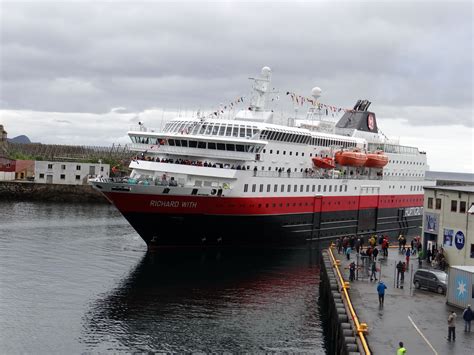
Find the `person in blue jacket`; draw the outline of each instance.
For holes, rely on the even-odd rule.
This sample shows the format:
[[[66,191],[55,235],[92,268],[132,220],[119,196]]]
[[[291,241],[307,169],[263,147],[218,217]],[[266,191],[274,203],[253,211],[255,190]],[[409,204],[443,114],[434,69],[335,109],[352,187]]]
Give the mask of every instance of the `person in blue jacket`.
[[[387,289],[387,286],[381,281],[379,281],[377,288],[377,290],[379,298],[379,305],[383,307],[384,301],[385,290]]]

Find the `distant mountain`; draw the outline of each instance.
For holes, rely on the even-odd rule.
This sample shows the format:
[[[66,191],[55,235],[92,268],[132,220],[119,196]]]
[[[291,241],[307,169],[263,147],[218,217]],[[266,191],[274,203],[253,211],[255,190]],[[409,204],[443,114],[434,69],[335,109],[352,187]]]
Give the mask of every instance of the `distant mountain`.
[[[19,136],[12,138],[10,138],[6,139],[10,142],[15,143],[19,143],[26,144],[31,143],[30,139],[25,135],[19,135]]]

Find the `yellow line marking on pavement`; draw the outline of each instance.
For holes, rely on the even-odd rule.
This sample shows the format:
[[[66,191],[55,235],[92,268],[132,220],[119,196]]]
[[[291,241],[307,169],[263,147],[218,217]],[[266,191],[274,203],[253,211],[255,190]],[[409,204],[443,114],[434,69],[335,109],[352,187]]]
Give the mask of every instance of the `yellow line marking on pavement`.
[[[416,325],[410,316],[408,316],[408,318],[411,322],[414,327],[420,335],[425,341],[432,350],[433,351],[435,355],[438,355],[437,351],[436,351],[432,345],[424,335],[421,331]]]

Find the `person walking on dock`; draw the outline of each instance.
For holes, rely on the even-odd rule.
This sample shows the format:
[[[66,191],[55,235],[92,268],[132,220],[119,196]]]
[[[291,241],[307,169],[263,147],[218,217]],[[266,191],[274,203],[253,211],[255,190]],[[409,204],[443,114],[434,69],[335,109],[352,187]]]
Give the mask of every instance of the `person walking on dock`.
[[[397,285],[399,284],[401,275],[402,273],[403,266],[402,261],[399,261],[397,265],[396,264],[397,274]]]
[[[350,260],[350,257],[352,250],[350,246],[351,245],[348,245],[345,251],[347,259],[348,260]]]
[[[410,251],[410,247],[408,247],[405,253],[406,259],[406,269],[410,268],[409,267],[409,262],[411,253]]]
[[[399,347],[397,351],[397,355],[402,355],[406,354],[406,348],[404,348],[404,344],[403,342],[399,342]]]
[[[453,311],[448,317],[448,321],[447,319],[448,325],[448,341],[451,341],[451,337],[454,342],[456,337],[455,333],[455,329],[456,323],[455,325],[456,319],[457,314]]]
[[[465,332],[470,332],[471,330],[471,322],[474,318],[474,313],[472,310],[470,305],[468,304],[466,309],[464,310],[463,314],[463,318],[465,322]]]
[[[377,259],[377,258],[379,251],[377,247],[374,247],[372,254],[373,256],[374,261],[378,260]]]
[[[379,298],[379,305],[383,307],[384,301],[385,290],[387,289],[387,286],[381,281],[379,281],[379,283],[377,287],[377,290]]]
[[[376,262],[375,261],[372,263],[371,270],[370,281],[374,280],[373,279],[374,277],[375,281],[377,281],[376,274],[377,270],[376,266]]]
[[[350,276],[349,278],[351,282],[355,280],[355,273],[356,265],[354,261],[353,260],[349,266],[349,270]]]

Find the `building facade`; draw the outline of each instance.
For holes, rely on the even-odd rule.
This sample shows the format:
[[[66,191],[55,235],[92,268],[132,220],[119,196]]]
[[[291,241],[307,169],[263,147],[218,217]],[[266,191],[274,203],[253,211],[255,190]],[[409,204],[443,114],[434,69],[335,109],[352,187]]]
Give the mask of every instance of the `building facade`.
[[[87,184],[88,179],[91,177],[101,176],[108,179],[110,172],[110,168],[109,164],[95,163],[84,163],[49,161],[35,161],[35,183],[65,184],[74,185],[82,185]]]
[[[0,181],[25,180],[30,180],[34,175],[34,166],[35,162],[31,160],[20,160],[10,159],[4,156],[0,156]]]
[[[423,233],[423,245],[424,249],[435,247],[439,250],[443,249],[444,254],[449,265],[457,265],[470,266],[474,265],[474,186],[436,186],[434,187],[425,187],[424,202]]]

